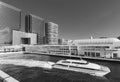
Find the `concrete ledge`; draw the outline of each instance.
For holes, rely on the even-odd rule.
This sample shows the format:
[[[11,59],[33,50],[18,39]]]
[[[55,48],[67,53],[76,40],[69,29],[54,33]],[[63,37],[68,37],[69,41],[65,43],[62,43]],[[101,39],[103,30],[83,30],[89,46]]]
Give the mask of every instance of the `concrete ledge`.
[[[0,53],[0,55],[9,54],[20,54],[25,52],[22,51],[18,51],[20,52],[8,52]]]
[[[2,81],[5,82],[19,82],[19,81],[15,79],[6,73],[1,70],[0,71],[0,78],[2,78]]]

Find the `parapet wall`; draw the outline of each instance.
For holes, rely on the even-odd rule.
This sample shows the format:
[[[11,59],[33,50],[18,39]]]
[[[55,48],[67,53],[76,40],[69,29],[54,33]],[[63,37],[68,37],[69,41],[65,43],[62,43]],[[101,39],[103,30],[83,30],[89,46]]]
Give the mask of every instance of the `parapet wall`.
[[[0,71],[0,77],[2,81],[3,82],[19,82],[19,81],[9,75],[1,70]]]

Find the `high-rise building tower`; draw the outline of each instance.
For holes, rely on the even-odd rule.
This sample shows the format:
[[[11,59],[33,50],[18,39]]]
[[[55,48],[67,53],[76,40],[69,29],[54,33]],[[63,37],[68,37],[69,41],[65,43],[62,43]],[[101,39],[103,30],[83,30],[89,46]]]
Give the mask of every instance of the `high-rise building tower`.
[[[28,14],[30,15],[26,15],[25,20],[25,28],[26,32],[35,33],[37,34],[37,43],[39,44],[43,44],[44,43],[44,39],[43,41],[45,35],[44,31],[45,33],[44,28],[44,24],[45,26],[44,21],[44,19],[43,19],[38,16],[32,15],[34,14]]]
[[[45,38],[46,44],[52,44],[53,45],[58,44],[58,25],[54,23],[50,22],[46,23],[45,24]]]
[[[15,7],[0,1],[0,45],[11,45],[12,43],[12,32],[13,28],[14,30],[18,30],[19,31],[21,27],[21,10]]]

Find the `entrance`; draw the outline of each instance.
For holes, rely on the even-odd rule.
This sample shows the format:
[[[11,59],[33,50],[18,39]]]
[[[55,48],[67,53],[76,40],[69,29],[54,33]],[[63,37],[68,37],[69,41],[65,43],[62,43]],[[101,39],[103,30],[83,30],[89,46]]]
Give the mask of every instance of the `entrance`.
[[[117,53],[113,53],[113,58],[117,58],[118,53],[117,55]]]
[[[21,38],[21,43],[24,44],[30,44],[30,38]]]

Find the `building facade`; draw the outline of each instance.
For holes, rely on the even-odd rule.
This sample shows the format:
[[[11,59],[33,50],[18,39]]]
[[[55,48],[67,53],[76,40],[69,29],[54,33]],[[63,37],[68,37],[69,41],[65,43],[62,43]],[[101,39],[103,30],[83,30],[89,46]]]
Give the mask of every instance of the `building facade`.
[[[50,22],[46,23],[45,24],[45,34],[46,40],[46,44],[55,45],[59,44],[58,43],[58,25],[54,23]]]
[[[23,12],[19,9],[15,7],[0,1],[0,46],[11,45],[29,44],[43,44],[43,39],[45,35],[44,26],[44,19],[41,18],[37,16],[30,14],[29,15],[24,12]]]
[[[74,46],[70,45],[72,46],[68,45],[33,45],[35,46],[30,45],[32,46],[27,46],[26,49],[27,52],[36,53],[46,54],[57,55],[65,56],[68,55],[68,56],[73,55],[77,55],[78,53],[78,52],[77,48],[78,50],[77,46]]]
[[[30,45],[36,45],[37,43],[37,34],[33,33],[28,33],[20,31],[13,30],[12,33],[13,39],[12,37],[13,45],[16,45],[25,44]]]
[[[21,28],[21,10],[17,8],[7,4],[0,1],[0,45],[11,45],[12,43],[12,30],[18,30],[18,32]]]
[[[63,39],[58,39],[58,44],[61,45],[68,45],[68,40],[61,38]]]
[[[36,33],[37,35],[37,44],[43,44],[44,42],[45,31],[44,28],[44,19],[32,14],[28,14],[30,15],[26,15],[25,18],[25,28],[26,32],[32,33]]]
[[[96,39],[90,39],[76,40],[73,42],[73,44],[78,46],[78,52],[79,54],[78,55],[86,56],[91,57],[95,57],[110,58],[120,58],[120,40],[116,38],[100,38]]]

